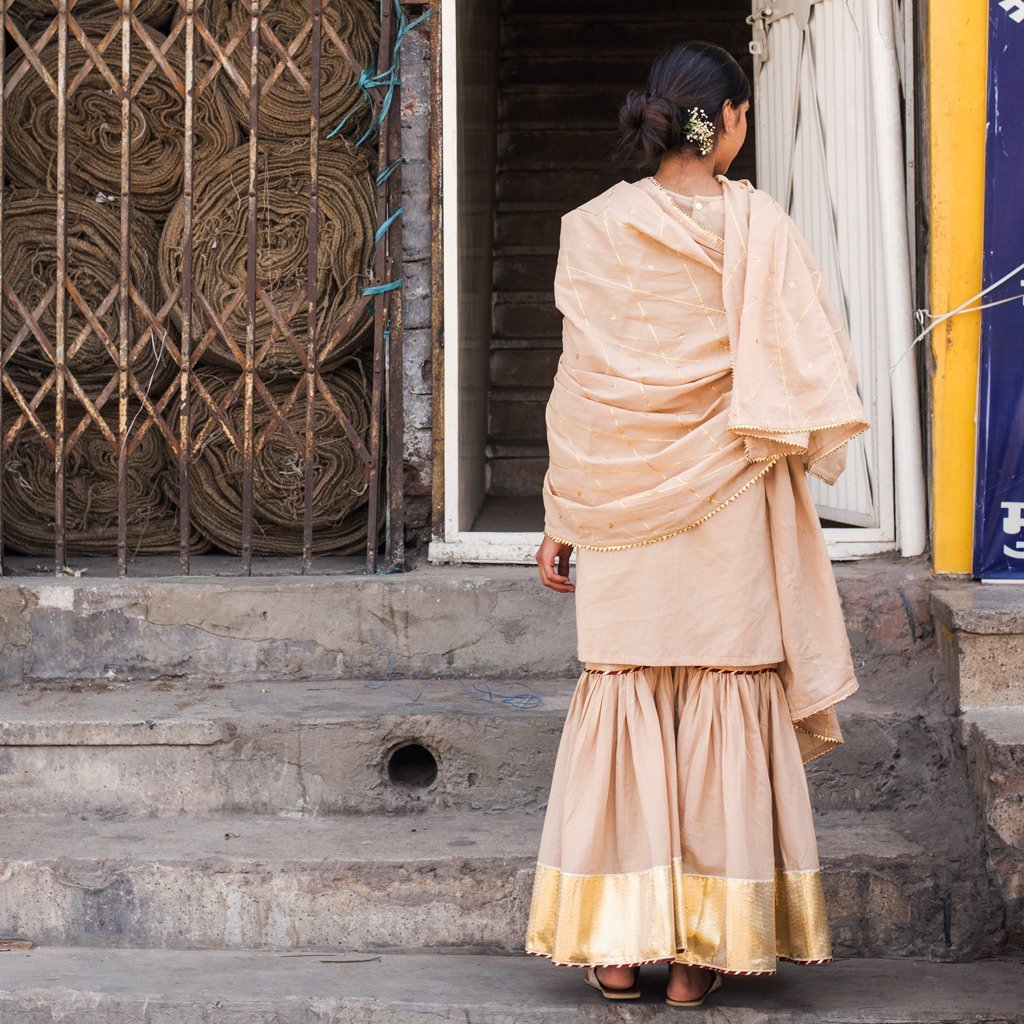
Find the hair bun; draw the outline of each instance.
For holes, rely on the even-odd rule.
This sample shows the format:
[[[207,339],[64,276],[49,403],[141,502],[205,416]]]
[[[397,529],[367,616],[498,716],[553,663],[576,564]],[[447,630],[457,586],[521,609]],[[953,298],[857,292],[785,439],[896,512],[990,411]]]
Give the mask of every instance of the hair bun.
[[[620,137],[618,155],[636,166],[648,168],[657,165],[666,153],[686,147],[705,157],[713,150],[714,134],[722,128],[722,109],[727,100],[737,107],[750,98],[751,87],[743,70],[729,52],[707,41],[693,40],[675,45],[658,56],[648,73],[645,90],[632,90],[626,97],[619,114]],[[694,107],[704,111],[706,116],[688,125]]]
[[[625,145],[641,154],[646,162],[654,161],[679,144],[679,130],[680,112],[678,107],[667,98],[639,90],[634,90],[628,93],[619,113],[619,127],[621,140]]]
[[[630,130],[638,130],[642,128],[648,104],[648,95],[645,91],[633,90],[628,93],[620,110],[619,119],[620,127],[623,131]]]

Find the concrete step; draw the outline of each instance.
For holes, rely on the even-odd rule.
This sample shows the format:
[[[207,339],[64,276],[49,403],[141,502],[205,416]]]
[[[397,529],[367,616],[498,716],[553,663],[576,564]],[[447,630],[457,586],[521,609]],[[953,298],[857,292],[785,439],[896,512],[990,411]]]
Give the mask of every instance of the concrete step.
[[[573,208],[600,194],[623,178],[622,173],[609,167],[598,169],[591,167],[575,169],[571,175],[565,173],[564,158],[560,167],[554,164],[549,168],[536,170],[504,170],[496,179],[496,197],[499,209],[509,209],[511,204],[534,204],[542,200],[549,203],[558,204],[563,212]],[[551,286],[549,280],[544,287]]]
[[[454,679],[260,683],[167,682],[135,685],[100,683],[71,690],[24,687],[0,691],[0,814],[99,813],[112,816],[231,811],[296,815],[413,811],[450,805],[471,809],[535,808],[546,803],[552,764],[576,677],[525,682]]]
[[[329,577],[113,579],[18,577],[0,579],[0,685],[32,683],[159,682],[198,679],[211,682],[456,677],[512,680],[561,678],[578,674],[573,600],[539,586],[536,566],[460,566],[426,566],[407,573]],[[835,566],[859,679],[864,690],[911,710],[942,716],[928,601],[928,564],[884,556]]]
[[[128,684],[104,682],[68,687],[17,686],[0,690],[0,814],[97,814],[117,816],[218,812],[246,812],[285,815],[403,812],[450,807],[478,810],[544,807],[557,747],[576,676],[550,680],[455,679],[252,683],[185,681]],[[939,801],[947,790],[942,747],[950,742],[931,721],[855,694],[840,709],[847,743],[807,766],[815,805],[824,810],[896,810]]]
[[[1024,705],[1024,595],[1018,588],[968,583],[938,587],[933,596],[934,614],[939,626],[942,653],[949,678],[961,709]]]
[[[569,130],[559,133],[549,130],[501,129],[498,134],[497,145],[497,156],[500,168],[519,169],[548,164],[561,148],[563,154],[568,151],[573,153],[573,168],[591,165],[598,168],[603,160],[606,164],[616,142],[617,130],[612,126],[607,124],[600,128]]]
[[[546,387],[550,390],[561,352],[561,347],[537,347],[514,349],[492,347],[490,358],[490,366],[492,386],[532,387]]]
[[[503,19],[501,29],[501,50],[523,56],[532,54],[579,53],[587,55],[628,51],[647,61],[671,43],[684,38],[706,39],[738,51],[744,50],[751,33],[742,18],[714,19],[714,11],[697,19],[683,9],[652,16],[645,11],[638,12],[610,11],[599,17],[588,15],[584,24],[567,17],[564,13],[539,15],[529,19]]]
[[[980,811],[979,836],[991,884],[1001,904],[1007,942],[1024,948],[1024,595],[1019,588],[964,582],[943,584],[934,591],[932,604],[947,683],[962,714],[960,733],[972,788]]]
[[[554,54],[549,56],[521,55],[503,55],[498,67],[500,87],[517,86],[521,89],[539,86],[569,86],[588,85],[600,76],[603,86],[619,87],[623,92],[642,84],[650,64],[650,55],[639,53],[624,56],[613,53],[599,56],[583,56]]]
[[[986,845],[989,874],[1003,900],[1007,938],[1012,945],[1024,948],[1024,706],[969,710],[963,716],[963,734],[968,753],[971,778],[981,807],[986,835]]]
[[[506,443],[520,445],[546,443],[546,429],[545,420],[547,403],[551,388],[550,383],[544,387],[491,387],[488,392],[488,444]]]
[[[537,458],[506,457],[496,456],[489,458],[487,464],[488,498],[516,498],[529,499],[538,495],[542,487],[544,475],[548,467],[548,459],[546,454]],[[535,528],[543,532],[543,514],[542,509],[540,517],[530,517],[530,526],[523,525],[521,529]]]
[[[516,459],[529,459],[546,457],[547,449],[545,444],[518,444],[514,443],[508,444],[500,443],[486,446],[486,454],[489,459],[497,458]],[[538,500],[542,501],[542,495],[534,495]]]
[[[496,289],[503,291],[534,291],[552,287],[556,268],[556,253],[550,253],[542,256],[516,256],[498,255],[494,260],[494,284]]]
[[[614,18],[623,19],[640,17],[645,19],[660,16],[680,16],[679,4],[670,0],[646,0],[641,11],[623,4],[621,0],[569,0],[560,6],[557,12],[552,12],[549,0],[509,0],[502,8],[503,21],[520,21],[525,19],[542,23],[546,19],[566,19],[577,23],[582,28],[594,18]],[[701,13],[700,20],[707,21],[733,19],[742,10],[741,18],[746,12],[746,4],[742,8],[733,0],[726,0],[712,11]]]
[[[0,579],[0,686],[21,682],[166,681],[197,679],[213,682],[245,681],[428,678],[436,675],[516,679],[573,676],[577,671],[573,602],[538,585],[535,567],[458,568],[424,567],[410,573],[379,576],[248,578],[93,579],[11,578]]]
[[[503,296],[497,296],[494,308],[494,337],[503,348],[521,344],[532,346],[538,343],[535,339],[544,339],[541,344],[554,343],[553,347],[561,347],[561,315],[550,300],[551,293],[549,287],[546,292],[530,293],[507,293]],[[531,217],[537,211],[526,211]]]
[[[4,974],[0,981],[0,1024],[109,1024],[139,1020],[151,1024],[203,1024],[215,1020],[240,1024],[486,1024],[610,1024],[627,1020],[636,1024],[666,1020],[663,966],[644,968],[641,1000],[631,1004],[607,1002],[583,983],[582,971],[555,968],[534,958],[420,953],[369,955],[332,950],[303,957],[268,952],[124,950],[46,946],[26,953],[3,954]],[[762,1024],[778,1020],[806,1024],[1023,1024],[1024,966],[1009,960],[961,964],[862,959],[809,968],[782,963],[776,977],[731,977],[705,1006],[721,1024]]]
[[[557,88],[530,86],[519,88],[506,86],[499,95],[499,127],[512,127],[526,125],[544,128],[563,119],[568,127],[606,129],[616,123],[619,109],[626,95],[621,87],[605,85],[601,81]]]
[[[508,532],[525,529],[539,532],[543,530],[544,511],[542,501],[537,491],[529,495],[505,494],[497,495],[492,490],[487,496],[473,523],[473,529],[485,532]],[[498,468],[513,462],[525,463],[527,459],[493,459],[489,463],[492,487],[501,474]]]
[[[426,814],[295,820],[245,815],[110,820],[99,816],[5,818],[0,844],[0,934],[50,944],[186,948],[296,948],[324,946],[407,950],[427,947],[515,951],[521,948],[543,815],[519,811],[494,814],[449,811]],[[975,948],[978,925],[972,900],[946,897],[951,872],[900,830],[894,815],[866,813],[822,816],[817,829],[836,954],[947,955]],[[948,900],[949,933],[944,935],[944,902]]]

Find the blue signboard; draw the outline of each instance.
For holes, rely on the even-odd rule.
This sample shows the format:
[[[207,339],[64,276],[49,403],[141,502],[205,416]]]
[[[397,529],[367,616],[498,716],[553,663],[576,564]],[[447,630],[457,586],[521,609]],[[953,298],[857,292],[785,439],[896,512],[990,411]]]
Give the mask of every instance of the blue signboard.
[[[985,296],[985,303],[999,303],[983,310],[978,413],[978,439],[974,535],[974,576],[993,581],[1024,581],[1024,297],[1024,271],[1015,273]],[[983,283],[986,288],[1024,262],[1024,0],[989,0],[988,83]]]

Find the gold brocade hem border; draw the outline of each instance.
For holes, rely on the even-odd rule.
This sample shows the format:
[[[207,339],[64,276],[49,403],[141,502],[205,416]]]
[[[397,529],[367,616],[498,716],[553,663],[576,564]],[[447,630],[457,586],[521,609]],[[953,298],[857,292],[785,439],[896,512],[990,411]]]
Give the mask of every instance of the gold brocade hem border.
[[[576,875],[539,862],[536,867],[525,945],[526,951],[565,966],[632,966],[672,960],[725,972],[761,974],[774,973],[779,958],[807,964],[828,962],[832,956],[820,869],[777,871],[773,879],[746,879],[685,873],[681,857],[670,864],[642,871],[607,874]]]
[[[526,949],[526,955],[547,959],[556,967],[584,968],[636,968],[661,963],[669,964],[678,962],[731,976],[771,976],[777,973],[776,969],[756,970],[736,970],[721,968],[713,965],[690,961],[679,957],[666,957],[625,964],[605,964],[601,963],[591,964],[561,962],[554,960],[547,953]],[[833,963],[833,958],[810,960],[795,959],[791,957],[780,956],[776,959],[804,966],[817,966]]]

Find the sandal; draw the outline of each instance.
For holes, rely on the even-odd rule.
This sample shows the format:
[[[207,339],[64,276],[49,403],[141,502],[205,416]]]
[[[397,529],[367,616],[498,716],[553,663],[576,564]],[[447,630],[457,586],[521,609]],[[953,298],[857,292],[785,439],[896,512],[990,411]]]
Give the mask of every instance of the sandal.
[[[722,986],[722,977],[720,973],[714,972],[712,980],[702,995],[696,999],[686,1000],[674,1000],[666,995],[666,1001],[667,1005],[677,1007],[695,1007],[701,1005],[708,996]]]
[[[641,994],[639,986],[639,968],[636,968],[636,975],[633,986],[627,989],[608,988],[602,984],[598,976],[596,967],[588,967],[586,972],[585,979],[588,984],[599,990],[606,999],[617,1000],[638,999]]]

